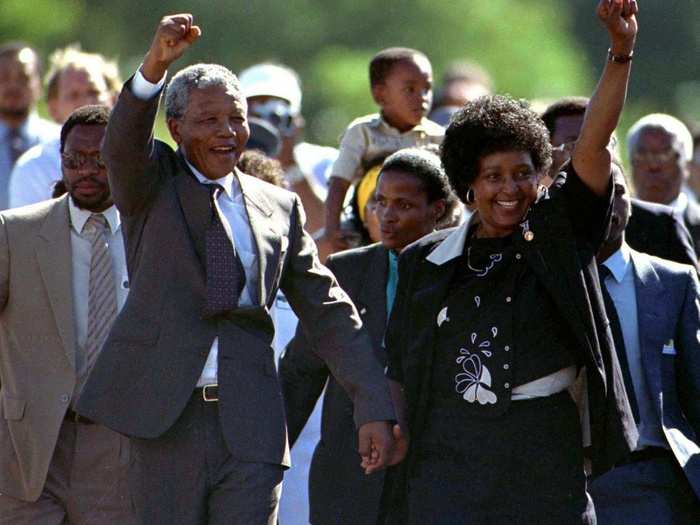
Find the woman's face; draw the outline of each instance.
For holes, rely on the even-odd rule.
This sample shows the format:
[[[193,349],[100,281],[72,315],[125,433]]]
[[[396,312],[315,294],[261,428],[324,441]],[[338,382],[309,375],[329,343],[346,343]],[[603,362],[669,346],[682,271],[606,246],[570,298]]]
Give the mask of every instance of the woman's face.
[[[478,234],[483,237],[502,237],[511,234],[522,220],[529,207],[535,201],[540,175],[536,172],[530,153],[521,151],[503,151],[485,155],[479,159],[476,176],[471,187],[474,193],[475,207],[478,211],[481,222]]]
[[[388,170],[381,173],[378,182],[375,194],[377,203],[375,212],[379,220],[381,233],[381,241],[386,248],[399,252],[409,244],[433,231],[438,220],[444,212],[445,204],[442,199],[432,202],[428,202],[428,198],[422,183],[418,177],[410,173],[396,170]]]

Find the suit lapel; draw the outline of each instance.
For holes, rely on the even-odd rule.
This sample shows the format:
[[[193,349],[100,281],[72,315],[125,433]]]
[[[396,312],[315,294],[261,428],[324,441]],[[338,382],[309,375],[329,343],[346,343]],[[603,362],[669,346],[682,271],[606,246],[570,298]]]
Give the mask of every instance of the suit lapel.
[[[367,264],[360,269],[363,273],[362,283],[357,294],[357,305],[361,312],[363,308],[367,310],[363,315],[369,332],[373,339],[378,339],[381,344],[386,327],[387,317],[386,291],[388,276],[388,252],[383,246],[377,245],[368,253]]]
[[[634,275],[637,306],[638,328],[641,358],[648,386],[653,399],[658,400],[662,391],[661,368],[662,349],[664,340],[657,335],[660,323],[663,319],[663,313],[658,311],[665,303],[663,299],[663,287],[657,274],[645,256],[631,250],[631,257],[634,268]]]
[[[205,235],[211,219],[210,191],[202,184],[198,182],[185,163],[178,151],[180,172],[174,178],[176,191],[194,247],[203,269],[206,265],[206,252]]]
[[[236,175],[240,185],[251,230],[256,247],[258,264],[258,280],[255,300],[258,305],[266,304],[270,298],[269,295],[273,292],[272,287],[279,265],[281,253],[287,247],[282,245],[282,239],[288,239],[282,233],[274,229],[272,217],[272,209],[266,196],[258,188],[254,180],[236,170]]]
[[[76,344],[73,319],[72,260],[68,205],[68,197],[65,196],[54,205],[44,221],[37,235],[35,248],[42,278],[48,295],[56,325],[68,359],[75,370],[75,348]]]

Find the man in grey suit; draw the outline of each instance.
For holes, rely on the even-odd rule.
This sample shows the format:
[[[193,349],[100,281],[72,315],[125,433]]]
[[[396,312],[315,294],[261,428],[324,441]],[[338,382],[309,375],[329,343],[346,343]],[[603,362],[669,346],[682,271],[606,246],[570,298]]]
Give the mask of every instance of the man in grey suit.
[[[124,252],[119,213],[112,204],[106,170],[99,153],[110,111],[105,106],[86,106],[74,111],[62,128],[60,145],[63,179],[68,195],[0,213],[0,521],[3,525],[128,524],[135,523],[128,491],[129,441],[124,437],[75,413],[75,399],[85,381],[119,307],[124,304],[128,290]]]
[[[390,422],[395,416],[388,387],[355,307],[327,269],[319,263],[312,239],[303,230],[304,216],[297,196],[240,173],[235,166],[249,136],[245,101],[234,75],[223,66],[198,64],[175,74],[167,89],[165,104],[169,130],[178,147],[177,151],[151,137],[158,97],[168,67],[202,34],[189,14],[163,17],[139,72],[126,83],[111,117],[103,148],[116,205],[124,217],[127,260],[131,282],[129,298],[108,339],[78,405],[78,412],[131,437],[134,456],[132,487],[138,517],[143,524],[275,524],[283,467],[290,465],[284,409],[271,346],[274,333],[268,310],[281,287],[319,354],[352,398],[362,461],[368,473],[382,467],[391,455],[393,442]]]
[[[700,289],[694,268],[639,253],[629,248],[624,241],[624,230],[630,215],[630,202],[623,173],[617,170],[614,174],[615,193],[611,231],[598,256],[606,308],[627,389],[639,431],[639,441],[629,460],[596,479],[591,487],[599,525],[647,524],[662,525],[696,524],[700,522],[700,396]]]

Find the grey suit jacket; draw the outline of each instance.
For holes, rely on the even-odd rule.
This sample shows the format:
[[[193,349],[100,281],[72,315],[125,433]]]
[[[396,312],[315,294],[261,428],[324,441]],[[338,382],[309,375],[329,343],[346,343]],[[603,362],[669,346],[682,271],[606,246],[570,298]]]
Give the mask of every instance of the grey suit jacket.
[[[383,371],[372,354],[371,345],[354,306],[327,269],[319,263],[313,241],[303,229],[304,215],[298,196],[236,171],[259,256],[256,306],[238,309],[226,318],[202,319],[206,295],[205,232],[211,217],[209,191],[194,178],[178,153],[151,136],[159,97],[144,101],[132,95],[128,81],[110,118],[103,149],[114,200],[122,215],[131,288],[129,297],[117,320],[78,403],[79,412],[123,434],[144,438],[160,437],[175,422],[192,394],[215,336],[219,338],[218,372],[221,426],[231,453],[239,460],[289,464],[284,408],[273,357],[273,328],[268,309],[281,287],[318,352],[353,398],[356,424],[395,418]]]
[[[0,214],[0,493],[28,501],[35,501],[42,491],[61,425],[75,386],[75,360],[76,344],[73,317],[72,262],[67,195],[61,198],[18,209],[7,210]]]
[[[681,265],[632,250],[632,261],[634,266],[641,356],[646,381],[655,404],[668,443],[696,493],[700,498],[700,360],[700,342],[698,338],[700,327],[700,288],[696,274],[690,266]],[[674,352],[663,347],[671,339],[674,343]]]

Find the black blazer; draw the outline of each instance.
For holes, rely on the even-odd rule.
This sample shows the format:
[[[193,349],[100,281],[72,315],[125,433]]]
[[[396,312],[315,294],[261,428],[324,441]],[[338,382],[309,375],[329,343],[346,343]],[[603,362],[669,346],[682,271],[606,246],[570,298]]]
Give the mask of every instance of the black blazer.
[[[694,266],[698,271],[698,257],[696,253],[696,245],[683,221],[674,211],[671,207],[639,200],[640,199],[631,199],[632,203],[631,216],[625,231],[626,242],[635,250],[669,260]]]
[[[591,193],[571,169],[568,176],[560,175],[532,208],[514,236],[515,246],[552,297],[576,339],[579,360],[586,365],[591,439],[591,458],[594,475],[604,472],[628,454],[636,443],[637,433],[630,409],[601,293],[595,256],[607,230],[612,204],[612,183],[609,188],[607,202],[597,198],[598,206],[590,206],[591,198],[581,199]],[[439,265],[425,259],[451,235],[458,236],[459,230],[438,231],[420,240],[402,253],[399,263],[399,285],[386,336],[386,343],[389,354],[389,376],[403,384],[408,404],[408,421],[411,443],[417,443],[427,414],[436,320],[459,258],[453,258]],[[390,523],[400,523],[403,518],[406,475],[413,463],[412,450],[403,463],[392,469],[385,487],[384,511],[388,513]],[[535,236],[528,242],[524,233],[527,227]],[[463,246],[455,248],[462,254]]]
[[[290,443],[295,442],[307,421],[323,388],[327,384],[323,405],[320,440],[315,450],[309,475],[310,520],[314,525],[325,524],[372,525],[376,522],[385,473],[379,472],[366,476],[360,466],[357,437],[352,417],[353,403],[326,366],[315,354],[303,328],[298,327],[295,336],[288,345],[279,363],[280,376],[284,393]],[[383,344],[386,322],[386,287],[388,275],[388,252],[380,243],[334,254],[327,259],[327,265],[357,307],[370,336],[377,359],[384,368],[387,359]]]

